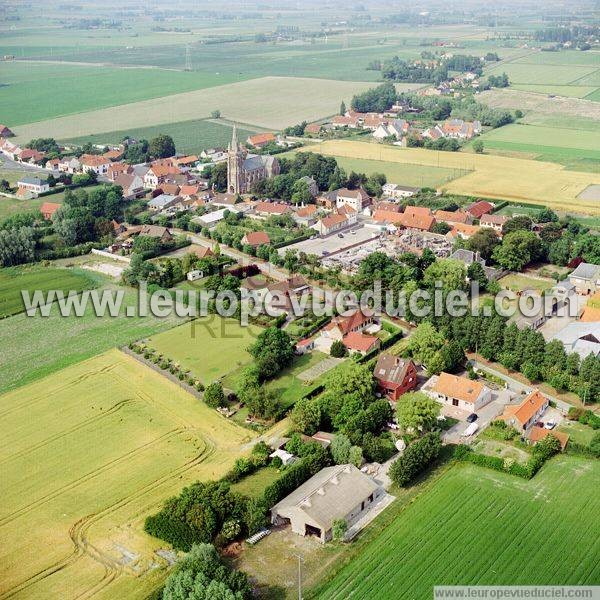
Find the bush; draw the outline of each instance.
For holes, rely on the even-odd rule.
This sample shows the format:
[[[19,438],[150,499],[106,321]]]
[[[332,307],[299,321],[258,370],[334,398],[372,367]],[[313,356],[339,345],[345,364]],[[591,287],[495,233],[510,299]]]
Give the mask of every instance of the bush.
[[[225,405],[225,396],[221,382],[215,382],[208,385],[205,390],[204,395],[204,400],[208,406],[214,408],[221,407]]]
[[[390,477],[394,483],[402,487],[407,485],[433,461],[437,458],[441,450],[441,440],[438,434],[432,433],[428,433],[420,439],[409,445],[398,459],[392,463],[389,473]]]
[[[332,357],[341,358],[345,357],[347,354],[347,349],[343,342],[339,340],[335,340],[331,345],[330,354]]]

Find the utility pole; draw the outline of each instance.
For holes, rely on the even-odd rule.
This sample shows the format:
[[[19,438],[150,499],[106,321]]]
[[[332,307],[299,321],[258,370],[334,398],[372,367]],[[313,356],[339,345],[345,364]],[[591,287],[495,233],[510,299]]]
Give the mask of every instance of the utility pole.
[[[302,589],[302,568],[303,558],[299,555],[295,554],[295,555],[298,560],[298,600],[303,600]]]

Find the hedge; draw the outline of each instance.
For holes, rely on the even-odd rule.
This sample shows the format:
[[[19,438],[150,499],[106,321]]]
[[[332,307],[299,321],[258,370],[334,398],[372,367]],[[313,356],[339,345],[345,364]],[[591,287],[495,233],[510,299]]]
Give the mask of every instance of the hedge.
[[[96,242],[88,242],[81,244],[67,247],[59,249],[43,251],[38,255],[38,260],[51,260],[84,255],[90,253],[92,249],[101,249],[103,245]]]
[[[316,235],[316,234],[307,234],[285,241],[279,242],[274,244],[270,244],[270,248],[274,249],[278,249],[297,243],[310,239]]]

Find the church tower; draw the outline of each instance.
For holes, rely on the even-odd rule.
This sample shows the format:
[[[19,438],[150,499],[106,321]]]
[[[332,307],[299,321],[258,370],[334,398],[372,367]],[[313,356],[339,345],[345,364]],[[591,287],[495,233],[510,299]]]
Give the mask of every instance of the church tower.
[[[245,157],[245,153],[243,147],[238,143],[237,136],[237,129],[234,123],[231,143],[228,148],[227,169],[227,193],[241,194],[245,192],[244,186],[243,165]]]

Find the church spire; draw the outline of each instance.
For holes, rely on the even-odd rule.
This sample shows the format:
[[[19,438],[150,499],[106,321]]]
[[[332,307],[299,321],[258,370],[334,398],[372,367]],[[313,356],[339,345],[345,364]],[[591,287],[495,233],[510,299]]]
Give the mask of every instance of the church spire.
[[[230,149],[234,151],[237,151],[239,146],[238,147],[237,132],[237,127],[235,122],[234,121],[233,128],[232,139]]]

